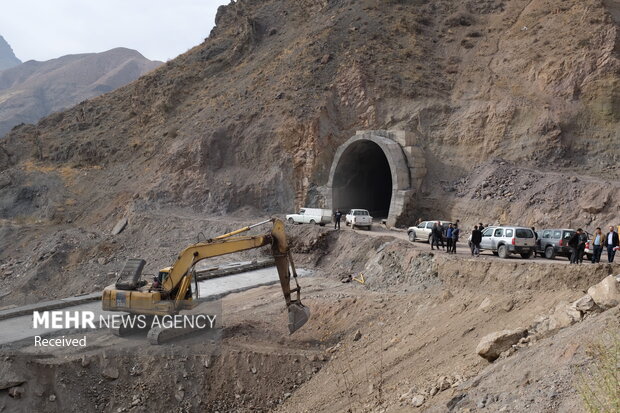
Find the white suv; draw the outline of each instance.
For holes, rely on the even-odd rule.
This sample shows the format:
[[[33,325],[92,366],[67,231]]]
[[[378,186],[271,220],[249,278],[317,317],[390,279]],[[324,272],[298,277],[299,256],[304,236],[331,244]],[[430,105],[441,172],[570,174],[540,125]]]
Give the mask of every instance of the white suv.
[[[480,244],[481,250],[489,250],[501,258],[505,258],[514,253],[520,254],[522,258],[530,258],[535,250],[536,246],[536,239],[534,233],[531,229],[526,227],[506,226],[493,226],[485,229],[482,235],[482,240]]]
[[[431,242],[433,224],[434,226],[438,221],[442,227],[442,235],[451,223],[450,221],[435,220],[433,221],[424,221],[417,225],[418,226],[409,227],[407,231],[409,239],[412,242],[419,240]]]
[[[367,210],[363,209],[353,209],[345,216],[345,222],[346,226],[351,225],[352,228],[359,227],[364,227],[368,230],[371,230],[372,224],[372,217]]]

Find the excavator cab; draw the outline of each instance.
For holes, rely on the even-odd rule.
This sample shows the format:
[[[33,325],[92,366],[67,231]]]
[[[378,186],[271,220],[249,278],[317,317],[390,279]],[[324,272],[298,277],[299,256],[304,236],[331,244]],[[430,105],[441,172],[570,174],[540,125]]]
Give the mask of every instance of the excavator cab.
[[[169,275],[171,268],[172,267],[166,267],[162,269],[161,269],[158,274],[157,276],[158,282],[161,284],[159,285],[163,284],[163,283]]]

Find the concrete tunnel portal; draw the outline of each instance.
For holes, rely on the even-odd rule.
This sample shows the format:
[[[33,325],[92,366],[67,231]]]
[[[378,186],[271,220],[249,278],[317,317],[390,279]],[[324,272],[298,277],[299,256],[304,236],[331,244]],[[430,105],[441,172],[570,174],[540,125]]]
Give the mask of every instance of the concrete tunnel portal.
[[[369,140],[362,140],[349,145],[343,153],[335,169],[333,180],[333,207],[346,211],[355,208],[367,209],[374,218],[387,218],[389,213],[392,195],[392,177],[390,166],[385,154],[379,145]]]
[[[426,174],[425,159],[422,151],[417,145],[416,135],[398,130],[373,130],[371,131],[360,131],[337,148],[332,164],[327,185],[324,189],[325,199],[325,206],[334,210],[338,208],[345,213],[354,208],[367,209],[374,218],[387,218],[388,225],[395,225],[398,219],[407,215],[406,205],[411,205],[414,195],[419,189],[423,178]]]

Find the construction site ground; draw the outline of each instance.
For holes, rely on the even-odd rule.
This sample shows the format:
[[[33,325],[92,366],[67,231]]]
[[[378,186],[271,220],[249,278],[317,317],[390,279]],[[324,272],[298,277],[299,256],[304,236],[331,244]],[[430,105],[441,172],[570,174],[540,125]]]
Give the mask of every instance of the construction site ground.
[[[286,311],[278,285],[263,286],[222,298],[223,330],[200,334],[159,346],[150,346],[144,336],[116,337],[103,330],[75,334],[68,337],[87,337],[88,347],[52,350],[26,345],[4,350],[0,379],[17,378],[23,391],[20,398],[11,398],[5,389],[0,391],[0,411],[67,411],[146,412],[154,409],[170,411],[254,412],[259,411],[296,412],[498,411],[583,412],[577,387],[580,367],[589,363],[588,346],[606,332],[619,330],[619,307],[584,319],[580,323],[539,336],[512,354],[491,363],[476,355],[476,347],[483,336],[502,329],[529,328],[540,315],[549,314],[558,304],[576,300],[607,275],[620,273],[620,267],[607,264],[568,266],[565,259],[499,259],[491,255],[473,259],[465,245],[456,255],[430,251],[429,244],[404,241],[407,234],[375,228],[371,232],[343,229],[339,231],[311,226],[287,226],[297,267],[314,270],[301,278],[303,302],[312,309],[311,320],[290,337],[286,329]],[[413,407],[412,396],[426,395],[421,407]],[[341,282],[351,276],[366,282]]]

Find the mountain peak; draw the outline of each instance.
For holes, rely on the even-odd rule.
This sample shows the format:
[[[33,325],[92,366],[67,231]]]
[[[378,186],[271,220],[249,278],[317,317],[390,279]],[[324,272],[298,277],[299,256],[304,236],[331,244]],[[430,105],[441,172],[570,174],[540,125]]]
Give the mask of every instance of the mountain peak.
[[[15,55],[11,47],[5,39],[0,35],[0,71],[5,69],[16,66],[22,63]]]

